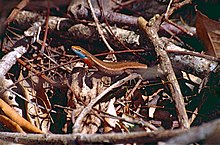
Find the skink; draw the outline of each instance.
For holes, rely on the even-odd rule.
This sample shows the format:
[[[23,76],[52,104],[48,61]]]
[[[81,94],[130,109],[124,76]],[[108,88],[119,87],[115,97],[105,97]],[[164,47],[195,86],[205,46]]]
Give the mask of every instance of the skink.
[[[154,79],[161,76],[161,70],[158,66],[150,67],[149,67],[145,64],[140,63],[136,62],[105,62],[97,58],[87,51],[81,47],[79,46],[72,46],[71,49],[90,67],[94,67],[98,69],[98,70],[106,75],[111,76],[120,75],[125,72],[126,73],[136,73],[140,74],[143,80],[152,79]]]

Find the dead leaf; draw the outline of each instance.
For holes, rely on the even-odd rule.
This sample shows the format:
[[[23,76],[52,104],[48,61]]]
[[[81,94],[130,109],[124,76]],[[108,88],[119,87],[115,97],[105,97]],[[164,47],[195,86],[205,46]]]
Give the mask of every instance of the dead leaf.
[[[216,57],[220,58],[220,22],[215,21],[211,19],[210,19],[199,11],[197,11],[196,25],[196,29],[199,39],[203,42],[205,46],[205,50],[206,54]]]
[[[77,64],[76,65],[76,69],[72,75],[72,80],[71,87],[74,91],[71,92],[73,93],[68,93],[68,104],[70,104],[76,107],[73,109],[74,113],[72,117],[77,119],[77,118],[81,112],[84,108],[85,106],[80,102],[84,101],[84,104],[88,104],[99,94],[105,90],[108,86],[103,84],[109,84],[107,83],[111,82],[111,78],[106,76],[102,76],[98,74],[90,73],[90,75],[89,76],[83,67],[83,63],[79,63]],[[93,133],[97,132],[98,128],[101,124],[101,122],[100,118],[95,115],[91,114],[84,118],[84,121],[80,124],[79,124],[81,129],[81,133],[93,134]],[[96,108],[98,110],[103,110],[107,107],[107,102],[103,102],[92,108]],[[73,118],[73,123],[75,123],[74,120]]]
[[[105,121],[109,124],[105,126],[104,127],[104,132],[108,132],[112,131],[112,129],[116,127],[116,123],[118,122],[118,119],[108,118],[106,116]],[[117,114],[114,106],[115,98],[114,98],[110,100],[107,111],[105,112],[108,113],[114,116],[117,116]]]
[[[20,93],[29,101],[34,101],[34,103],[37,99],[37,103],[42,106],[48,109],[51,109],[51,106],[48,98],[47,97],[45,90],[42,85],[41,83],[42,83],[40,79],[36,76],[31,77],[31,78],[23,80],[23,79],[25,78],[24,73],[22,70],[20,74],[18,80],[22,80],[18,85],[20,89],[21,92]],[[39,108],[35,104],[26,102],[25,104],[26,114],[25,116],[30,123],[42,129],[42,131],[47,132],[51,123],[50,116],[48,112]],[[36,84],[38,85],[33,85]]]

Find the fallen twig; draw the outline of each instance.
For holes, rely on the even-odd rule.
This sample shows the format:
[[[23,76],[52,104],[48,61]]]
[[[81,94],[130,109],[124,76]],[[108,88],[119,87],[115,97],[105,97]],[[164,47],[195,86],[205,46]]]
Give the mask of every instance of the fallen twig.
[[[177,110],[178,118],[180,125],[180,127],[185,128],[189,128],[188,116],[187,116],[186,112],[183,98],[177,79],[173,70],[171,62],[165,50],[163,49],[166,47],[159,37],[157,33],[158,29],[158,26],[161,22],[161,17],[158,19],[152,27],[149,27],[147,23],[148,23],[144,18],[140,17],[138,20],[138,22],[140,29],[142,29],[153,44],[156,52],[160,60],[161,67],[165,74],[167,74],[167,78],[170,83],[168,85],[170,89],[172,96],[173,100],[175,101],[175,105]]]

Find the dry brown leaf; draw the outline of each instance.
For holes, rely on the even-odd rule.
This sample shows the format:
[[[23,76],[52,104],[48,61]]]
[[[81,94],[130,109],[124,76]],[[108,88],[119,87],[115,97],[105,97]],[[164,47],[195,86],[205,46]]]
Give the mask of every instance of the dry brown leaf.
[[[215,21],[211,19],[210,19],[199,11],[197,11],[196,25],[196,29],[199,39],[203,42],[205,46],[205,50],[206,54],[216,57],[220,58],[220,22]]]
[[[118,119],[108,118],[106,116],[105,120],[108,124],[109,125],[105,125],[104,128],[104,132],[108,132],[112,131],[112,129],[116,127],[116,122],[117,124]],[[117,116],[117,114],[114,106],[115,98],[114,98],[110,100],[107,111],[105,112],[108,113],[114,116]]]
[[[23,72],[21,71],[20,75],[18,80],[23,80],[19,83],[19,87],[21,90],[21,92],[20,92],[24,97],[25,98],[30,101],[36,101],[37,99],[37,104],[41,105],[42,106],[47,109],[51,109],[51,106],[48,98],[46,94],[45,90],[42,85],[42,80],[41,80],[36,76],[34,76],[29,79],[24,80],[25,76],[23,76]],[[48,112],[39,108],[35,104],[31,103],[25,103],[26,115],[28,121],[32,123],[31,124],[36,126],[45,132],[48,132],[48,130],[52,120],[50,120],[50,116]],[[35,84],[37,85],[32,85]]]
[[[83,100],[84,104],[88,104],[99,94],[105,90],[108,86],[109,82],[111,82],[111,78],[109,77],[99,75],[90,73],[90,75],[89,76],[83,67],[82,69],[83,63],[77,63],[75,72],[72,75],[72,80],[71,87],[73,90],[71,94],[69,91],[68,100],[68,104],[72,104],[72,108],[74,105],[75,107],[73,110],[73,114],[72,118],[78,118],[80,113],[84,108],[85,106],[81,103]],[[96,132],[97,132],[98,128],[101,124],[101,122],[100,117],[98,117],[91,112],[93,114],[85,116],[83,123],[79,124],[81,132],[82,133],[92,134]],[[107,102],[103,102],[99,105],[97,105],[93,108],[104,111],[107,106]],[[73,119],[73,123],[75,123],[75,120]]]

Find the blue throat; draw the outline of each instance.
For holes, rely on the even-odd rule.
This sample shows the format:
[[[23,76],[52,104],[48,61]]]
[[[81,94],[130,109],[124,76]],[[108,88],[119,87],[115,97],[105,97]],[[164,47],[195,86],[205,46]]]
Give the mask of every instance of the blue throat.
[[[79,51],[74,49],[71,49],[82,59],[87,59],[87,56],[83,54]]]

